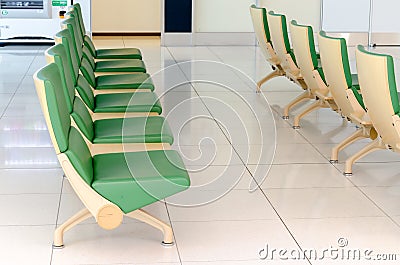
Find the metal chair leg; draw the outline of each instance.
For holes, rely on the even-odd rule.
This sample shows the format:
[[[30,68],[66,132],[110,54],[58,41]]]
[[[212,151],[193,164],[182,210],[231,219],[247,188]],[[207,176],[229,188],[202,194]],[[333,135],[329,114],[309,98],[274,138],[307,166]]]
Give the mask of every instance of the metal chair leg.
[[[289,119],[289,111],[291,108],[305,100],[312,99],[315,97],[311,95],[309,91],[305,91],[293,100],[287,105],[285,106],[283,116],[282,118],[286,120]]]
[[[351,176],[352,174],[352,165],[358,160],[370,153],[376,150],[385,149],[386,149],[386,146],[382,143],[380,138],[376,138],[376,139],[367,145],[362,149],[358,152],[346,160],[344,175],[347,176]]]
[[[80,211],[73,216],[55,230],[54,237],[53,247],[56,248],[63,248],[64,246],[63,241],[63,237],[64,233],[73,227],[91,217],[92,217],[92,215],[89,211],[89,210],[85,208]]]
[[[127,214],[125,215],[127,216],[141,221],[150,225],[159,230],[163,232],[164,238],[162,242],[163,246],[170,246],[174,244],[173,239],[173,234],[171,226],[156,218],[145,211],[141,209],[134,211]]]

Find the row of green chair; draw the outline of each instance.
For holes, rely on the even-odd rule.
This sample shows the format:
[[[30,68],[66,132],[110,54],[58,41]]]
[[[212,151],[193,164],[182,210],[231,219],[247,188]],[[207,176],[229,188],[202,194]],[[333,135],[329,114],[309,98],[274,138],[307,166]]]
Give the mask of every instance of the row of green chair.
[[[82,70],[87,59],[78,52],[84,48],[85,42],[77,42],[72,33],[77,30],[80,23],[75,23],[72,12],[70,18],[63,21],[63,30],[56,34],[57,44],[45,51],[48,64],[34,74],[34,78],[36,89],[54,148],[61,166],[68,180],[85,207],[56,229],[54,236],[54,247],[64,247],[63,238],[66,231],[90,217],[94,217],[98,225],[105,229],[114,229],[122,223],[123,216],[134,218],[144,222],[162,231],[164,235],[163,244],[169,245],[173,243],[173,236],[171,226],[152,216],[140,208],[187,189],[190,184],[190,179],[180,156],[176,151],[170,150],[173,142],[173,135],[164,117],[160,116],[162,108],[153,91],[154,86],[143,88],[147,92],[140,91],[135,87],[122,85],[126,79],[122,78],[122,84],[118,83],[119,78],[115,78],[115,86],[95,87],[85,77]],[[134,76],[141,73],[130,73],[125,76]],[[151,81],[144,80],[143,84],[151,84]],[[74,5],[74,11],[78,10],[79,5]],[[141,60],[128,58],[123,60]]]
[[[373,141],[364,148],[346,160],[344,175],[352,175],[352,167],[355,162],[372,151],[384,148],[394,149],[392,142],[384,140],[381,128],[377,127],[380,122],[376,121],[371,117],[382,111],[375,110],[373,114],[368,104],[385,104],[390,100],[382,101],[376,94],[369,99],[370,103],[365,99],[366,93],[364,87],[370,86],[372,82],[375,73],[385,74],[382,68],[378,72],[372,63],[359,63],[361,57],[369,55],[372,62],[375,57],[391,60],[389,56],[380,56],[366,51],[359,45],[357,52],[357,67],[360,75],[350,73],[350,68],[346,40],[329,36],[323,31],[318,34],[319,55],[316,51],[312,26],[298,24],[294,19],[290,22],[291,39],[294,50],[290,49],[290,45],[287,30],[286,17],[281,14],[277,14],[272,11],[268,12],[265,8],[259,8],[253,5],[250,9],[253,19],[256,35],[262,50],[266,51],[265,47],[268,46],[270,55],[272,51],[277,54],[278,60],[273,62],[267,57],[267,61],[276,65],[282,64],[283,60],[294,62],[299,71],[298,75],[302,77],[306,85],[306,92],[293,101],[297,103],[307,99],[314,99],[315,101],[294,118],[293,128],[298,129],[300,120],[305,115],[319,108],[330,108],[338,113],[344,118],[357,126],[356,131],[333,148],[331,154],[331,163],[338,163],[338,152],[359,139],[369,138]],[[374,93],[390,94],[393,107],[390,118],[397,112],[398,107],[397,91],[393,82],[387,82],[390,86],[382,82],[379,86],[381,90],[375,89]],[[366,68],[370,69],[372,75],[364,74],[361,78],[361,71]],[[381,77],[380,80],[392,80],[394,76],[386,74],[386,78]],[[389,69],[392,64],[388,63],[389,73],[394,71]],[[284,117],[287,117],[287,108],[285,108]],[[396,127],[396,122],[392,122],[392,127]],[[287,57],[279,57],[279,53]]]

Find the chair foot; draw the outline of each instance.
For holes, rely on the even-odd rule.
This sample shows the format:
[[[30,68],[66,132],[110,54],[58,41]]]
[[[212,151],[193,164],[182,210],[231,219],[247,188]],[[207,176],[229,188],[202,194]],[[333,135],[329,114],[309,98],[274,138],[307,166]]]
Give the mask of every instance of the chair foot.
[[[367,145],[355,154],[346,160],[344,174],[347,176],[352,173],[352,165],[357,161],[368,154],[372,152],[377,150],[386,149],[386,146],[381,142],[381,138],[376,138],[376,139]]]
[[[167,247],[171,247],[175,245],[175,243],[174,242],[168,243],[167,243],[163,241],[161,243],[162,246]]]
[[[282,119],[285,120],[289,120],[289,116],[282,116]]]
[[[348,173],[347,174],[346,172],[342,174],[347,177],[350,177],[354,174],[350,172]]]
[[[305,100],[309,99],[313,99],[314,98],[307,89],[306,91],[301,94],[290,102],[289,104],[284,107],[284,110],[283,117],[287,117],[289,116],[289,112],[291,108]]]
[[[337,164],[338,162],[338,160],[330,160],[329,162],[332,164]]]
[[[300,129],[300,126],[292,126],[292,128],[296,130]]]
[[[59,246],[57,246],[53,244],[52,247],[54,249],[62,249],[66,246],[63,245]]]

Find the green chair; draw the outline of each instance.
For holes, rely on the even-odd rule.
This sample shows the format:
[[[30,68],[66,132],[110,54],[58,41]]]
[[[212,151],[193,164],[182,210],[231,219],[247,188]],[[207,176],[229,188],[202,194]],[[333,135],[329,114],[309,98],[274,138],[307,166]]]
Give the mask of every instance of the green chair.
[[[268,23],[270,31],[271,40],[275,51],[280,61],[282,67],[285,72],[287,77],[299,85],[305,91],[297,97],[284,107],[283,116],[284,119],[289,119],[289,110],[296,105],[306,100],[314,99],[314,96],[310,93],[297,65],[295,56],[290,46],[290,44],[287,30],[286,15],[277,14],[270,10],[267,15]]]
[[[82,51],[81,47],[72,44],[75,56],[76,56],[78,64],[83,75],[91,85],[95,89],[108,89],[112,88],[121,89],[138,89],[139,87],[142,89],[149,89],[154,90],[154,85],[149,74],[145,73],[121,74],[112,74],[108,75],[96,76],[91,64],[86,58],[83,58]],[[71,18],[64,20],[61,24],[63,29],[69,29],[71,37],[73,44],[75,39],[74,35],[77,35],[76,30],[76,26],[72,25],[76,22]]]
[[[68,112],[65,104],[63,105],[54,88],[58,85],[52,82],[59,68],[54,64],[49,64],[34,74],[35,84],[51,139],[61,166],[73,189],[81,200],[85,207],[56,229],[54,236],[54,247],[60,248],[64,246],[63,237],[65,232],[78,224],[91,217],[95,218],[97,224],[104,229],[110,230],[118,227],[122,222],[124,216],[134,218],[144,222],[162,231],[163,235],[163,243],[169,245],[173,243],[173,232],[170,226],[147,213],[141,209],[143,207],[187,189],[190,184],[190,179],[181,158],[178,153],[172,150],[165,150],[142,152],[108,153],[92,155],[80,133],[70,124],[70,117],[62,114]]]
[[[293,129],[300,129],[300,119],[311,112],[321,108],[330,108],[335,111],[337,110],[337,106],[326,84],[323,69],[319,66],[319,62],[314,41],[313,30],[311,26],[301,25],[294,20],[292,20],[290,24],[291,38],[293,47],[293,51],[296,58],[297,65],[299,66],[300,72],[304,79],[307,85],[307,88],[310,94],[315,100],[315,102],[308,106],[299,114],[294,119]]]
[[[83,39],[80,30],[79,23],[77,19],[74,10],[66,14],[66,18],[70,18],[69,22],[72,23],[73,28],[72,35],[73,33],[76,56],[78,56],[77,60],[81,60],[82,58],[86,58],[90,63],[93,71],[100,75],[103,74],[112,72],[116,73],[121,72],[125,73],[128,72],[136,73],[137,72],[146,72],[145,63],[140,59],[122,59],[96,60],[92,55],[88,47],[83,45]]]
[[[83,66],[80,70],[77,62],[71,54],[71,44],[68,30],[62,30],[55,35],[56,42],[65,47],[65,52],[61,52],[61,49],[58,49],[60,58],[64,65],[64,67],[68,72],[73,80],[74,85],[78,84],[77,83],[79,78],[87,79],[79,73],[85,73],[91,78],[97,79],[89,74],[93,72],[89,71],[91,70],[85,71]],[[120,86],[104,86],[99,88],[91,86],[93,90],[94,94],[124,93],[140,91],[145,92],[151,91],[154,89],[154,85],[150,82],[141,82],[141,79],[132,87],[137,87],[135,88],[129,89],[123,86],[120,89]],[[48,62],[54,62],[53,54],[46,54],[46,58]],[[136,76],[142,79],[146,78],[146,76],[142,78],[140,76]],[[86,65],[89,69],[90,67]]]
[[[373,53],[366,50],[363,46],[359,45],[356,51],[356,58],[359,83],[366,110],[378,135],[376,139],[348,159],[345,166],[345,172],[351,171],[351,167],[354,162],[364,156],[376,150],[384,149],[388,149],[396,152],[400,152],[400,111],[399,98],[396,83],[393,57],[389,55]]]
[[[51,81],[55,85],[54,89],[60,105],[66,105],[61,108],[68,109],[68,113],[62,113],[62,115],[71,115],[73,119],[73,126],[77,128],[81,133],[92,154],[96,154],[105,150],[133,151],[144,150],[152,150],[169,149],[173,142],[173,135],[168,124],[164,118],[160,116],[127,118],[120,118],[97,120],[93,122],[92,118],[86,106],[80,98],[75,96],[73,89],[69,90],[65,82],[62,82],[61,75],[65,73],[61,63],[57,65],[59,71],[54,71]],[[48,49],[45,54],[57,54],[62,47],[61,43]],[[55,55],[55,61],[60,61]],[[68,84],[71,85],[71,80]]]
[[[62,44],[59,44],[54,47],[48,49],[45,53],[48,62],[53,62],[57,64],[61,71],[61,77],[63,89],[66,97],[70,102],[71,105],[74,101],[75,89],[77,90],[80,97],[88,108],[93,120],[108,118],[134,117],[137,116],[156,116],[162,113],[162,108],[156,94],[152,92],[117,93],[111,94],[94,94],[94,93],[90,85],[84,77],[78,74],[76,85],[70,71],[70,69],[65,59],[67,52]]]
[[[252,18],[253,26],[258,43],[261,50],[265,58],[271,66],[273,70],[273,72],[269,74],[257,83],[257,92],[260,92],[262,85],[274,77],[285,76],[285,72],[281,65],[278,57],[272,45],[268,24],[267,16],[267,12],[265,8],[260,8],[255,5],[250,5],[250,13]]]
[[[76,11],[81,36],[82,36],[84,45],[88,48],[92,55],[96,59],[142,59],[142,55],[139,49],[135,48],[128,48],[100,49],[96,49],[95,46],[89,36],[86,35],[86,30],[83,22],[83,18],[81,9],[80,5],[77,3],[72,6],[72,10]]]
[[[377,134],[367,113],[366,112],[362,96],[359,89],[357,74],[351,74],[346,41],[344,38],[338,38],[327,36],[325,32],[321,31],[318,37],[319,48],[322,66],[324,70],[325,79],[331,93],[338,107],[338,112],[346,119],[359,127],[353,134],[346,138],[332,149],[330,163],[338,163],[338,155],[339,151],[358,140],[368,138],[374,140],[377,138]],[[344,174],[349,176],[353,173],[350,166]]]

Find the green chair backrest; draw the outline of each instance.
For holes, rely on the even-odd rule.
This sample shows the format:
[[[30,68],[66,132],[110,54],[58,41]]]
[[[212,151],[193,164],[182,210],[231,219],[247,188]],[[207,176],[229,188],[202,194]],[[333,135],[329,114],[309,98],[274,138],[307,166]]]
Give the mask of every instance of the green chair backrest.
[[[92,89],[90,85],[85,77],[81,75],[79,75],[76,87],[75,87],[83,101],[88,107],[89,109],[94,110],[95,106],[95,97],[93,93]]]
[[[86,34],[86,31],[83,19],[82,11],[81,7],[79,3],[76,3],[72,5],[72,7],[71,11],[75,11],[74,12],[76,15],[82,36],[83,38]]]
[[[43,110],[50,135],[57,154],[63,153],[67,155],[71,163],[88,185],[91,185],[93,181],[93,162],[91,154],[85,142],[80,134],[75,128],[71,127],[71,122],[63,91],[60,73],[57,64],[51,63],[36,72],[34,76],[35,83]]]
[[[83,36],[82,34],[78,18],[76,14],[77,13],[72,10],[66,14],[66,18],[67,17],[73,20],[75,23],[73,24],[75,36],[77,39],[77,44],[78,46],[79,42],[82,47],[83,45],[84,34]]]
[[[75,18],[68,18],[70,19],[66,19],[61,22],[62,29],[68,29],[70,32],[72,38],[74,51],[75,51],[74,54],[78,63],[79,64],[83,55],[82,52],[82,43],[78,37],[76,37],[80,35],[77,31],[76,20]]]
[[[91,68],[94,70],[96,66],[96,63],[93,56],[92,55],[92,54],[88,47],[85,44],[82,49],[83,55],[82,59],[84,58],[88,61],[89,61]]]
[[[93,182],[93,159],[89,150],[84,140],[81,135],[75,127],[71,127],[68,137],[69,142],[68,143],[68,149],[64,152],[67,156],[75,169],[85,182],[90,186]]]
[[[271,58],[271,56],[268,51],[267,43],[270,43],[271,41],[267,17],[267,12],[265,8],[261,8],[257,7],[253,4],[250,8],[250,12],[252,19],[253,25],[253,29],[254,27],[256,37],[262,52],[267,60]]]
[[[290,24],[291,33],[293,49],[295,55],[297,60],[297,64],[299,67],[302,75],[308,87],[311,91],[320,89],[313,74],[313,70],[320,70],[319,72],[321,73],[323,72],[319,69],[318,64],[317,54],[315,50],[315,47],[313,34],[313,30],[311,26],[299,25],[296,21],[292,20]],[[321,76],[323,79],[323,74]]]
[[[71,123],[70,116],[64,94],[59,68],[55,63],[50,63],[35,73],[34,77],[36,89],[39,97],[43,113],[45,117],[52,141],[57,154],[64,152],[68,149],[68,136]]]
[[[76,3],[73,5],[73,9],[76,14],[76,18],[80,27],[80,31],[82,35],[82,38],[84,42],[84,44],[88,49],[93,57],[97,56],[96,55],[96,49],[92,41],[89,36],[86,35],[86,31],[83,18],[81,7],[79,3]]]
[[[58,67],[61,75],[61,79],[63,88],[63,93],[65,94],[65,98],[67,106],[69,113],[72,113],[73,108],[73,104],[75,96],[75,86],[74,81],[71,77],[70,69],[67,58],[68,56],[67,52],[65,48],[62,44],[58,44],[51,47],[45,51],[46,59],[48,63],[55,63]]]
[[[96,83],[96,78],[93,69],[92,69],[90,61],[85,58],[82,58],[82,60],[80,68],[81,72],[85,78],[86,78],[90,85],[94,88],[97,86]]]
[[[61,80],[63,85],[64,99],[67,105],[68,111],[73,118],[79,129],[85,136],[89,141],[92,141],[94,137],[93,121],[86,107],[80,98],[75,98],[75,87],[72,83],[72,79],[68,77],[70,74],[68,66],[66,63],[66,51],[65,47],[61,44],[57,44],[46,51],[46,57],[50,63],[54,62],[59,68],[61,76]]]
[[[360,86],[363,96],[367,112],[376,130],[381,137],[384,143],[396,148],[399,149],[400,140],[400,136],[397,130],[400,129],[400,125],[398,120],[400,110],[396,84],[393,57],[389,55],[373,53],[366,50],[363,46],[359,45],[356,51],[356,57],[359,81]]]
[[[60,43],[63,44],[67,51],[67,60],[70,68],[70,72],[72,75],[72,79],[74,80],[74,84],[76,85],[77,79],[79,73],[79,69],[80,61],[77,61],[77,57],[75,51],[73,40],[70,31],[71,30],[65,29],[55,34],[55,39],[56,43]]]
[[[338,38],[327,36],[325,32],[321,31],[318,36],[319,40],[319,46],[320,58],[327,84],[332,95],[339,108],[342,115],[349,118],[351,114],[355,113],[357,106],[353,106],[348,97],[347,90],[352,88],[352,76],[349,63],[347,46],[345,38]]]

